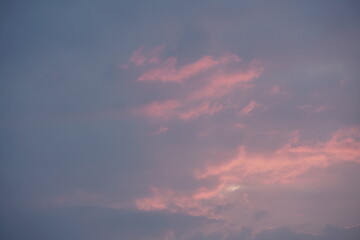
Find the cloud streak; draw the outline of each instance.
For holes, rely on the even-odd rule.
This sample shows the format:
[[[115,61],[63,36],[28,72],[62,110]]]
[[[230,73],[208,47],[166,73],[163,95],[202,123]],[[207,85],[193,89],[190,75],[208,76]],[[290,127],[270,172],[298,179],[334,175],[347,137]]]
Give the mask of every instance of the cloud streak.
[[[232,63],[237,63],[241,61],[239,57],[233,54],[227,54],[222,56],[218,58],[208,55],[202,57],[194,62],[178,66],[178,59],[172,56],[165,59],[160,58],[160,54],[164,49],[163,45],[156,48],[150,51],[147,55],[143,54],[144,47],[140,47],[134,51],[129,60],[134,64],[138,66],[147,65],[148,69],[138,77],[138,81],[158,82],[182,82],[192,77],[210,70],[215,67]]]
[[[299,176],[314,167],[326,167],[331,164],[341,161],[352,161],[360,163],[360,130],[357,128],[341,129],[332,133],[329,139],[323,142],[309,143],[299,141],[297,134],[284,145],[278,149],[271,153],[258,154],[248,152],[245,146],[240,146],[238,154],[234,159],[218,165],[207,167],[204,171],[200,171],[197,175],[199,179],[216,176],[220,179],[236,179],[239,181],[251,176],[258,175],[258,181],[271,182],[282,182],[284,183],[294,181]]]
[[[161,62],[157,63],[155,67],[151,66],[150,70],[141,73],[138,79],[140,81],[149,81],[172,82],[181,83],[184,90],[182,95],[177,98],[151,102],[134,110],[133,112],[144,117],[162,121],[177,120],[188,121],[203,116],[209,116],[214,115],[227,108],[234,106],[235,102],[229,102],[228,98],[235,94],[239,90],[249,88],[251,82],[258,78],[263,70],[259,63],[255,61],[246,65],[241,63],[241,59],[236,54],[226,54],[216,59],[208,55],[202,57],[195,62],[176,67],[178,60],[174,57],[170,57]],[[139,54],[140,48],[134,52],[131,58],[132,59]],[[142,64],[144,58],[139,58]]]
[[[227,216],[216,210],[221,206],[226,206],[230,204],[233,195],[237,197],[239,204],[246,208],[249,203],[246,194],[243,190],[249,184],[291,184],[301,180],[300,176],[315,168],[326,168],[338,162],[351,162],[360,163],[360,129],[356,128],[340,129],[332,133],[328,139],[314,143],[312,142],[301,141],[298,132],[294,132],[286,144],[270,153],[265,153],[261,154],[248,151],[246,146],[240,146],[237,155],[233,159],[227,160],[220,159],[215,163],[210,164],[203,169],[194,171],[195,181],[211,180],[212,184],[208,186],[204,185],[186,192],[179,191],[168,189],[160,189],[156,187],[152,187],[150,196],[137,199],[135,203],[138,209],[146,211],[165,210],[176,213],[186,213],[195,216],[204,216],[215,219],[227,219]]]

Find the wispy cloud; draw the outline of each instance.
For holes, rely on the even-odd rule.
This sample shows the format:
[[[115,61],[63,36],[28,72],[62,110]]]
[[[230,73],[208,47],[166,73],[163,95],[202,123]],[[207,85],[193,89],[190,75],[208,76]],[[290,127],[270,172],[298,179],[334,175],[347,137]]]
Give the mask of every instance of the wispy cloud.
[[[247,105],[241,110],[241,114],[243,115],[247,115],[251,113],[249,112],[252,112],[255,108],[259,106],[259,104],[255,101],[250,101],[248,105]]]
[[[129,61],[135,65],[138,66],[146,65],[151,64],[158,64],[160,61],[159,57],[160,57],[161,52],[164,50],[165,46],[161,45],[149,51],[145,52],[145,50],[143,46],[140,47],[134,51],[130,57]]]
[[[226,54],[218,58],[208,55],[202,57],[194,62],[177,66],[178,59],[174,57],[170,57],[153,65],[138,77],[138,81],[149,81],[172,82],[181,83],[184,90],[181,95],[176,98],[165,100],[151,102],[134,110],[134,112],[147,118],[163,121],[174,119],[186,121],[197,118],[201,116],[210,116],[218,113],[230,106],[234,106],[236,102],[229,101],[229,97],[234,94],[240,89],[245,89],[249,88],[249,83],[259,77],[262,71],[262,68],[259,63],[255,61],[248,64],[243,64],[238,56],[234,54]],[[131,59],[139,55],[139,51],[143,48],[139,48],[134,53]],[[142,63],[148,58],[139,57]],[[190,77],[191,81],[187,81]]]
[[[163,82],[182,82],[201,73],[205,72],[219,65],[223,65],[235,62],[240,62],[241,60],[239,57],[233,54],[226,54],[218,58],[208,55],[204,56],[193,62],[182,65],[178,65],[178,59],[172,56],[164,59],[160,56],[162,51],[164,50],[164,46],[159,46],[145,54],[144,51],[144,47],[140,47],[134,51],[129,60],[137,66],[141,66],[145,65],[147,68],[138,78],[139,81],[147,81],[154,82],[158,81]]]
[[[195,177],[194,181],[202,181],[206,179],[212,179],[213,183],[211,186],[202,186],[186,192],[177,191],[169,189],[160,189],[152,186],[151,196],[140,198],[136,200],[136,205],[139,209],[147,211],[160,210],[167,210],[171,212],[184,212],[191,215],[198,216],[206,216],[210,218],[221,219],[227,217],[216,211],[217,207],[228,204],[233,193],[243,189],[249,181],[254,183],[277,184],[289,184],[297,181],[299,177],[314,168],[325,168],[335,163],[343,161],[350,161],[360,163],[360,129],[356,128],[349,129],[340,129],[332,133],[330,137],[324,141],[315,143],[311,142],[301,141],[298,132],[294,132],[286,144],[270,153],[263,154],[251,152],[244,146],[240,146],[236,157],[226,161],[222,159],[217,163],[210,164],[203,169],[195,171]],[[243,205],[249,204],[244,193],[236,196]]]
[[[158,130],[151,134],[154,136],[162,134],[167,132],[169,129],[168,127],[160,127]]]
[[[359,162],[360,154],[360,129],[355,128],[349,129],[341,129],[333,133],[328,140],[321,142],[311,143],[301,142],[296,134],[282,147],[271,153],[261,154],[251,153],[247,151],[245,146],[240,146],[237,157],[231,160],[221,164],[207,167],[204,171],[198,172],[198,178],[205,178],[213,176],[230,178],[239,181],[251,176],[258,175],[262,177],[257,179],[258,181],[269,182],[290,182],[313,167],[325,167],[339,161],[350,161]]]
[[[178,60],[174,57],[170,57],[162,62],[158,63],[156,67],[152,68],[141,75],[138,78],[139,81],[151,81],[174,82],[181,82],[200,73],[204,72],[212,68],[217,65],[226,63],[232,61],[241,61],[235,57],[230,55],[231,56],[225,56],[220,59],[215,59],[211,56],[205,56],[194,62],[178,67],[177,68],[177,64]]]

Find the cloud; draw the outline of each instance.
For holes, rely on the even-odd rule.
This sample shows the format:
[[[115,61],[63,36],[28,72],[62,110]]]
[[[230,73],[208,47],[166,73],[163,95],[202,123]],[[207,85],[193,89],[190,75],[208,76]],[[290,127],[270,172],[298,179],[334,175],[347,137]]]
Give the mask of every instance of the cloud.
[[[148,211],[166,210],[166,211],[174,213],[185,213],[192,216],[205,216],[212,219],[219,219],[219,216],[214,215],[212,210],[210,206],[203,204],[201,200],[211,198],[215,193],[216,195],[217,190],[206,191],[201,189],[196,192],[188,193],[181,193],[173,190],[167,189],[159,189],[155,187],[151,187],[151,196],[137,199],[135,201],[136,206],[139,210]]]
[[[252,112],[255,108],[259,106],[259,104],[255,101],[250,101],[248,105],[247,105],[241,110],[241,114],[243,115],[247,115],[251,113],[249,112]]]
[[[197,74],[205,71],[219,64],[224,63],[229,60],[226,56],[224,59],[215,60],[212,56],[204,56],[195,62],[182,66],[178,68],[176,66],[178,61],[175,57],[171,57],[165,60],[161,65],[146,72],[139,76],[138,81],[151,81],[174,82],[181,82]]]
[[[273,85],[267,90],[267,94],[274,96],[287,95],[289,95],[289,91],[284,88],[284,86],[281,86],[277,84],[274,85]]]
[[[159,57],[162,51],[164,50],[164,46],[163,45],[157,47],[152,50],[147,52],[148,53],[144,53],[144,47],[142,46],[135,50],[130,57],[129,61],[135,65],[137,66],[141,66],[145,64],[156,64],[160,61]]]
[[[288,239],[295,240],[336,240],[340,239],[345,240],[354,240],[359,239],[360,235],[360,227],[344,228],[337,227],[332,225],[327,225],[323,230],[322,234],[316,235],[301,233],[297,233],[290,229],[285,227],[269,230],[264,231],[255,235],[254,240],[290,240]]]
[[[199,186],[187,191],[179,191],[169,188],[162,188],[152,187],[150,196],[139,198],[135,200],[137,208],[145,211],[164,210],[176,213],[185,213],[195,216],[204,216],[214,219],[227,219],[227,215],[217,209],[221,208],[225,208],[233,203],[233,196],[236,197],[238,205],[246,208],[250,203],[248,196],[244,190],[249,183],[258,184],[287,184],[297,182],[299,176],[303,175],[314,168],[325,168],[335,163],[345,161],[360,163],[360,129],[354,128],[349,129],[340,129],[332,133],[329,138],[323,141],[313,142],[302,141],[298,131],[294,132],[289,140],[282,146],[270,153],[268,152],[262,154],[249,151],[245,146],[240,146],[238,153],[233,159],[227,160],[220,159],[218,163],[212,163],[203,169],[195,170],[193,181]],[[256,210],[254,213],[255,220],[259,220],[266,216],[267,212],[263,210]],[[208,180],[212,184],[203,184]]]
[[[177,109],[179,109],[182,105],[182,103],[178,100],[165,100],[167,101],[157,102],[153,102],[146,105],[136,110],[135,109],[135,113],[151,118],[165,120],[167,120],[173,117],[177,116]]]
[[[243,84],[248,83],[254,80],[259,77],[262,71],[261,67],[253,63],[248,69],[239,71],[219,72],[213,77],[209,77],[210,81],[205,85],[201,88],[193,92],[190,96],[190,98],[195,100],[199,99],[210,98],[219,98],[224,96],[236,90],[235,86],[241,86],[248,87],[248,85],[240,85]]]
[[[1,217],[2,226],[0,230],[0,236],[4,239],[52,239],[56,240],[75,239],[87,239],[91,240],[100,239],[108,240],[115,239],[130,239],[139,240],[178,239],[178,237],[184,237],[189,240],[194,232],[201,232],[205,225],[211,226],[212,222],[204,218],[160,212],[149,212],[130,210],[117,210],[108,208],[94,207],[63,207],[59,208],[35,209],[30,211],[22,212],[21,214],[14,212],[7,215],[8,219],[5,221],[3,213]]]
[[[225,54],[218,58],[208,55],[206,55],[194,62],[177,67],[178,60],[174,57],[170,57],[165,60],[153,65],[138,77],[139,81],[181,82],[181,92],[172,94],[178,97],[165,100],[151,102],[139,107],[133,111],[137,114],[150,119],[162,121],[176,120],[187,121],[203,116],[209,116],[217,114],[223,110],[236,107],[236,101],[231,99],[240,93],[239,90],[244,90],[249,88],[251,82],[260,76],[263,69],[257,61],[254,61],[249,64],[244,64],[240,62],[240,58],[234,54]],[[134,56],[138,55],[139,49],[134,52]],[[191,81],[184,81],[192,77]]]
[[[145,48],[141,47],[134,51],[130,58],[130,62],[138,66],[146,65],[150,67],[138,77],[138,81],[148,81],[152,82],[156,81],[165,82],[182,82],[196,75],[207,71],[219,65],[223,65],[231,63],[236,63],[242,61],[239,57],[233,54],[226,54],[218,58],[208,55],[202,57],[194,62],[178,66],[178,59],[175,57],[169,57],[165,59],[161,59],[160,54],[164,50],[164,46],[159,46],[145,55],[143,52]]]
[[[213,115],[222,110],[223,105],[214,103],[206,102],[200,103],[193,105],[185,104],[177,100],[169,100],[161,102],[153,102],[133,111],[137,114],[148,118],[163,121],[167,121],[172,119],[176,119],[185,121],[193,119],[198,117],[202,115]]]
[[[314,229],[323,223],[350,224],[359,221],[359,190],[358,138],[346,126],[360,123],[359,92],[359,3],[355,1],[312,1],[311,5],[298,1],[212,1],[204,5],[202,1],[193,1],[190,8],[186,1],[107,1],[91,0],[84,4],[80,1],[54,1],[46,5],[38,1],[3,1],[1,31],[2,40],[1,103],[1,231],[16,234],[2,239],[134,239],[133,235],[127,236],[125,226],[135,233],[145,231],[146,238],[205,239],[227,239],[220,232],[249,225],[256,231],[266,228],[295,224],[309,225]],[[225,224],[215,230],[219,233],[184,236],[171,227],[156,227],[158,215],[167,214],[180,219],[186,214],[226,220]],[[78,208],[44,209],[48,214],[37,222],[40,213],[26,214],[48,199],[58,205],[96,205],[148,209],[141,211],[105,211],[91,207],[80,214]],[[262,111],[249,111],[250,117],[239,114],[250,101],[263,104]],[[303,135],[287,140],[287,134],[295,128]],[[256,215],[263,209],[269,215],[256,221]],[[164,45],[151,49],[146,46],[165,41],[169,48]],[[152,232],[144,230],[148,225],[153,229],[166,229]],[[14,209],[13,214],[3,215],[9,208]],[[191,216],[187,221],[197,227]],[[338,134],[329,132],[341,128]],[[296,106],[307,106],[302,111]],[[113,232],[116,228],[126,233]],[[122,224],[115,223],[118,216]]]
[[[259,210],[255,212],[254,215],[255,220],[260,220],[267,216],[268,214],[268,212],[264,210]]]
[[[277,85],[273,85],[268,91],[269,94],[273,95],[277,95],[281,93],[281,90],[279,86]]]
[[[308,104],[306,105],[297,106],[297,108],[301,109],[303,111],[310,113],[320,113],[325,112],[328,108],[329,107],[325,105],[315,106],[317,105]]]
[[[352,161],[360,163],[360,129],[356,128],[342,129],[333,132],[329,139],[323,142],[309,143],[299,141],[299,137],[297,133],[283,146],[271,153],[261,154],[248,152],[245,146],[240,146],[238,154],[234,159],[217,165],[207,167],[205,170],[198,173],[198,178],[204,178],[216,176],[220,179],[225,178],[236,179],[240,181],[251,176],[258,175],[257,180],[267,182],[284,182],[293,181],[297,177],[314,167],[326,167],[330,164],[340,161]]]
[[[143,47],[140,47],[140,48],[134,51],[130,58],[130,62],[134,63],[136,65],[143,65],[147,59],[147,57],[142,54]]]
[[[2,224],[0,230],[0,236],[5,239],[52,239],[56,240],[75,239],[87,239],[91,240],[100,239],[108,240],[115,239],[156,240],[174,240],[178,239],[191,240],[207,239],[240,240],[339,240],[357,240],[360,235],[360,229],[359,225],[344,227],[337,227],[333,225],[327,225],[320,234],[315,235],[307,233],[296,232],[290,228],[286,227],[277,228],[256,232],[250,227],[240,227],[236,229],[230,229],[224,222],[211,220],[203,217],[197,217],[181,214],[169,213],[161,211],[154,211],[150,212],[134,210],[115,209],[89,206],[90,207],[63,207],[40,209],[38,208],[20,212],[4,211],[0,219]]]
[[[160,127],[158,130],[151,134],[154,135],[159,135],[164,133],[168,131],[170,129],[167,127]]]

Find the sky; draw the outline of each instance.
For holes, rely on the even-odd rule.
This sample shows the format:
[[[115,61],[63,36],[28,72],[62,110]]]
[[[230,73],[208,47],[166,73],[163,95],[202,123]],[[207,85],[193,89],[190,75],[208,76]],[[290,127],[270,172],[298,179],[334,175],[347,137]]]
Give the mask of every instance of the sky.
[[[136,1],[125,0],[5,1],[0,2],[0,235],[0,239],[110,240],[360,240],[360,4],[354,0],[263,0]]]

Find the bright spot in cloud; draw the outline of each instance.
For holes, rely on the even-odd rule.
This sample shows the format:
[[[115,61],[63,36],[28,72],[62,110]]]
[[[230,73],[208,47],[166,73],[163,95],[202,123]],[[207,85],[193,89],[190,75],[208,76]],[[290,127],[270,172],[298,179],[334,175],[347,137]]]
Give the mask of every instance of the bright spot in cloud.
[[[241,187],[238,185],[231,185],[227,187],[226,190],[228,192],[233,192],[239,190]]]

